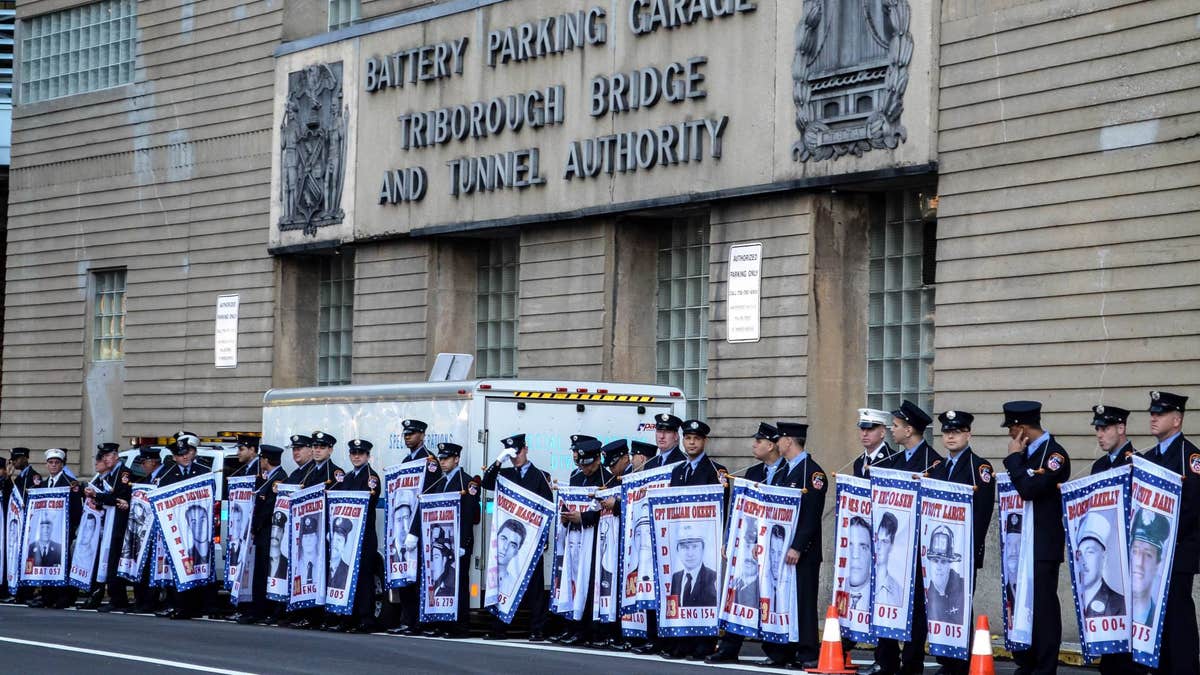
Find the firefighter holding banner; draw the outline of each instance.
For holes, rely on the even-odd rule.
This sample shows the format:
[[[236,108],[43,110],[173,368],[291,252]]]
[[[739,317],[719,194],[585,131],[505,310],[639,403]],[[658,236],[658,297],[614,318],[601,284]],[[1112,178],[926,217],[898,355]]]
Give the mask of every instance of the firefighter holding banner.
[[[113,523],[110,546],[107,559],[107,592],[110,600],[107,606],[99,606],[105,590],[98,582],[93,585],[95,592],[91,600],[83,607],[105,612],[114,610],[123,611],[129,608],[126,583],[116,572],[121,553],[121,543],[124,539],[129,517],[129,503],[132,491],[132,472],[119,461],[118,443],[102,443],[97,445],[96,462],[98,474],[84,490],[85,496],[96,504],[98,508],[113,507]]]
[[[428,462],[422,483],[422,489],[428,487],[440,474],[437,460],[425,446],[425,437],[429,426],[426,422],[416,419],[405,419],[401,421],[403,443],[408,451],[401,463],[406,463],[425,458]],[[417,635],[419,604],[417,584],[410,584],[394,589],[397,598],[396,625],[388,628],[388,633],[395,635]],[[398,549],[403,549],[405,534],[399,532],[402,528],[397,528],[398,538],[393,545]]]
[[[370,494],[363,526],[361,550],[358,561],[358,570],[352,612],[340,621],[334,628],[340,632],[371,632],[374,622],[374,575],[378,539],[376,531],[376,510],[382,483],[380,477],[369,464],[373,443],[363,439],[352,439],[347,444],[348,453],[353,468],[345,474],[344,479],[329,487],[330,491],[344,490],[366,492]]]
[[[602,444],[591,436],[574,435],[572,449],[577,456],[578,469],[571,475],[570,482],[571,487],[590,487],[603,488],[612,480],[612,476],[600,460]],[[593,601],[592,584],[587,584],[586,588],[578,591],[587,594],[581,619],[577,621],[570,619],[566,619],[568,633],[556,642],[568,646],[593,642]],[[561,519],[567,526],[568,530],[579,530],[585,527],[595,527],[599,520],[599,510],[567,511],[560,514]],[[594,539],[591,550],[586,552],[587,560],[594,560],[595,544]]]
[[[456,570],[458,581],[458,591],[457,620],[443,625],[427,624],[423,634],[428,637],[467,638],[469,602],[469,559],[474,547],[474,528],[480,519],[480,479],[468,477],[459,467],[462,446],[454,443],[444,442],[437,445],[437,458],[442,474],[424,489],[424,493],[450,493],[457,492],[461,495],[459,511],[459,551],[443,550],[443,555],[452,557],[457,554]],[[419,518],[414,520],[414,526],[420,523]],[[422,592],[426,591],[426,585],[422,583]]]

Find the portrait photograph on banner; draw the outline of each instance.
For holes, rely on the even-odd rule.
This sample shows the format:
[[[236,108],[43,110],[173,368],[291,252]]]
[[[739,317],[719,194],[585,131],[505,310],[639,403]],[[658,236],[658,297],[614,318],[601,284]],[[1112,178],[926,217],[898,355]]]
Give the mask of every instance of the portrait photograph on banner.
[[[127,527],[122,541],[117,573],[122,578],[135,582],[139,581],[152,547],[152,534],[155,521],[148,497],[149,492],[154,488],[150,485],[136,484],[132,486],[129,502],[129,515]]]
[[[871,625],[874,584],[874,540],[871,511],[871,485],[868,479],[841,474],[835,477],[836,484],[834,560],[833,604],[837,610],[841,637],[859,642],[872,642]]]
[[[592,575],[593,595],[593,620],[602,623],[614,623],[620,620],[619,597],[620,588],[619,571],[621,540],[620,517],[611,509],[601,507],[600,514],[596,528],[596,552],[593,563]],[[619,499],[621,492],[620,486],[596,491],[595,498],[599,503],[610,498]]]
[[[561,518],[556,518],[556,556],[551,599],[551,611],[572,620],[582,619],[591,580],[592,556],[596,528],[563,523]],[[595,487],[578,487],[560,486],[557,491],[558,513],[581,512],[594,508]]]
[[[1003,619],[1005,647],[1011,651],[1029,650],[1032,640],[1033,600],[1033,540],[1032,531],[1025,528],[1032,527],[1032,504],[1027,504],[1017,492],[1007,472],[996,473],[1000,544]]]
[[[718,590],[722,566],[720,544],[723,540],[723,506],[724,488],[720,485],[702,485],[650,490],[648,494],[658,582],[658,635],[672,637],[718,635]]]
[[[1129,497],[1132,466],[1126,465],[1064,483],[1061,487],[1066,526],[1066,541],[1072,591],[1083,653],[1088,658],[1097,659],[1105,654],[1128,652],[1131,633],[1127,596],[1129,585],[1128,527]]]
[[[288,602],[290,594],[289,584],[290,536],[290,496],[299,490],[299,485],[276,483],[277,495],[271,520],[268,558],[267,597],[274,602]]]
[[[227,480],[228,494],[226,505],[228,510],[227,541],[224,564],[225,575],[224,582],[225,588],[231,591],[236,580],[243,576],[244,568],[252,563],[253,559],[249,552],[251,543],[250,528],[255,500],[254,493],[257,477],[253,476],[231,477]]]
[[[416,513],[418,499],[428,464],[426,458],[422,458],[384,469],[386,502],[385,537],[385,553],[386,569],[385,582],[390,589],[416,584],[418,575],[417,560],[418,537],[413,534],[412,524]]]
[[[359,592],[372,592],[368,589],[356,589],[360,562],[364,553],[362,548],[371,493],[364,491],[335,491],[328,493],[327,504],[329,527],[329,539],[328,572],[325,593],[325,609],[333,614],[348,615],[353,611],[355,594]]]
[[[621,517],[624,543],[621,570],[622,582],[621,597],[621,608],[624,613],[640,609],[654,609],[658,603],[655,593],[654,556],[649,507],[647,499],[648,489],[668,487],[675,464],[646,471],[641,471],[624,477],[622,483],[623,500]]]
[[[121,542],[113,542],[116,516],[116,506],[104,506],[99,509],[103,514],[103,525],[94,577],[95,583],[107,583],[109,574],[115,574],[115,570],[108,570],[109,553],[113,545],[119,546]]]
[[[1180,475],[1139,456],[1134,456],[1132,465],[1131,500],[1129,547],[1130,589],[1128,600],[1131,623],[1131,649],[1134,661],[1152,668],[1158,666],[1163,630],[1162,620],[1165,615],[1168,585],[1172,571],[1177,536],[1182,482]]]
[[[526,490],[504,476],[498,476],[494,493],[493,514],[488,540],[487,566],[485,572],[485,587],[484,606],[505,623],[511,622],[530,583],[544,584],[544,580],[531,578],[540,559],[550,531],[550,523],[555,520],[555,504],[530,491]]]
[[[22,536],[24,552],[19,585],[63,585],[67,584],[68,522],[68,502],[71,488],[67,487],[29,489],[26,495],[26,512],[24,531]]]
[[[926,610],[929,650],[932,655],[967,660],[970,652],[970,640],[973,634],[972,607],[974,572],[974,486],[922,477],[921,482],[919,526],[921,559],[925,588],[921,589]]]
[[[152,587],[167,588],[175,586],[175,577],[174,566],[161,528],[156,517],[152,533],[153,546],[151,556],[151,569],[150,578]]]
[[[289,497],[289,558],[291,563],[289,570],[289,593],[288,604],[289,610],[324,604],[326,592],[326,495],[324,483],[319,483],[310,487],[298,490]]]
[[[13,489],[11,493],[4,513],[5,529],[5,582],[11,595],[18,591],[20,574],[22,567],[22,545],[24,530],[24,498],[20,491]]]
[[[215,578],[213,551],[212,514],[215,502],[215,477],[210,473],[152,490],[149,494],[149,500],[157,520],[174,580],[174,585],[180,592],[210,582]]]
[[[90,592],[95,576],[104,524],[104,510],[91,507],[85,500],[82,506],[82,512],[72,548],[68,581],[70,585],[85,591]]]
[[[419,611],[421,622],[442,622],[455,621],[457,617],[459,587],[457,566],[459,561],[457,552],[460,547],[460,504],[462,496],[458,493],[421,494],[419,498],[420,536],[422,556]]]
[[[874,468],[871,472],[872,500],[872,526],[874,530],[874,613],[872,619],[872,636],[904,641],[910,638],[911,632],[912,604],[914,600],[916,549],[918,538],[918,511],[920,479],[908,471]]]

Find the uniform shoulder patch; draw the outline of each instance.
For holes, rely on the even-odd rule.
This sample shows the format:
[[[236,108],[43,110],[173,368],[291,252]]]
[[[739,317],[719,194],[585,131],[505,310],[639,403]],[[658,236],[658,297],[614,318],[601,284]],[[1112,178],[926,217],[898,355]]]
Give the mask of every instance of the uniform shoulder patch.
[[[33,478],[33,484],[36,485],[40,485],[42,481],[40,475],[34,475]]]
[[[810,478],[812,487],[817,490],[823,490],[825,486],[826,480],[825,473],[818,471],[812,474]]]
[[[1048,468],[1053,471],[1057,471],[1061,469],[1065,460],[1064,456],[1058,453],[1052,453],[1049,457],[1046,462]]]
[[[1192,472],[1196,474],[1200,475],[1200,453],[1193,453],[1189,458],[1189,467]]]
[[[432,473],[439,470],[439,466],[435,459],[430,458],[427,463],[427,471]]]
[[[345,471],[339,469],[334,472],[334,480],[339,483],[343,482],[345,477]]]
[[[478,495],[478,487],[476,483],[472,482],[468,484],[468,493],[473,496]]]
[[[980,480],[986,483],[990,483],[993,475],[993,467],[989,464],[981,464],[978,469]]]
[[[378,479],[372,474],[368,479],[368,485],[372,490],[378,487],[379,483]]]

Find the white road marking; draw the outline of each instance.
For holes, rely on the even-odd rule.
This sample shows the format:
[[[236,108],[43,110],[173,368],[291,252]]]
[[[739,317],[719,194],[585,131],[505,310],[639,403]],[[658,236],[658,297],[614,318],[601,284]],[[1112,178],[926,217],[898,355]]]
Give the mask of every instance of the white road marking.
[[[178,669],[225,675],[254,675],[245,671],[237,671],[210,667],[176,661],[146,657],[141,655],[132,655],[100,650],[83,648],[53,643],[34,641],[0,636],[0,642],[31,646],[62,651],[99,656],[116,659],[132,661]]]

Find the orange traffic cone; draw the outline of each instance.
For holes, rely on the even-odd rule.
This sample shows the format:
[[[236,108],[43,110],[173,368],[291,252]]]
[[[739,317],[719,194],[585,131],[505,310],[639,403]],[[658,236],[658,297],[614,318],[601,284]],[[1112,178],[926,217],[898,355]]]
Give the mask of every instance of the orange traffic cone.
[[[988,619],[985,615],[981,615],[977,618],[975,634],[972,645],[969,671],[969,675],[995,675],[995,671]]]
[[[842,648],[837,609],[831,604],[827,610],[823,631],[822,642],[817,669],[809,669],[805,672],[827,674],[849,674],[858,672],[854,667],[848,667]]]

